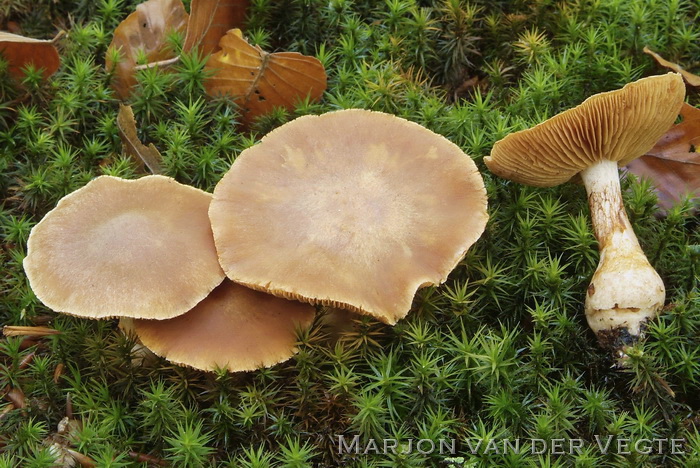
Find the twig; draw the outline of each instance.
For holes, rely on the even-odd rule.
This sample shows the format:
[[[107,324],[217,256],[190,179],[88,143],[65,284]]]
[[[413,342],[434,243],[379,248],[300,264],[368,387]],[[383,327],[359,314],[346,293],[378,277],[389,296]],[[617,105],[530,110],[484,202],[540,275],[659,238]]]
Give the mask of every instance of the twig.
[[[155,67],[161,67],[165,68],[180,61],[180,57],[179,55],[175,57],[168,59],[155,62],[148,63],[143,65],[137,65],[134,69],[138,71]]]
[[[55,45],[55,44],[60,38],[66,34],[66,31],[62,29],[55,35],[53,39],[50,40],[51,43]]]
[[[3,327],[3,334],[6,336],[41,336],[61,334],[61,331],[46,327],[18,326],[13,326],[7,325]]]

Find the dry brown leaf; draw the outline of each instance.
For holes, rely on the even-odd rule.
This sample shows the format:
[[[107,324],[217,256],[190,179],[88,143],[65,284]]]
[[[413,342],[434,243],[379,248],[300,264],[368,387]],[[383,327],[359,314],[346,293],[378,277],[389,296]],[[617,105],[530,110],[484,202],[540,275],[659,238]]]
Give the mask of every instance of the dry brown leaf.
[[[56,48],[52,41],[40,40],[0,31],[0,54],[9,64],[9,73],[16,78],[23,78],[22,68],[29,64],[33,64],[37,68],[41,68],[43,76],[45,79],[55,73],[60,64],[60,59]]]
[[[58,363],[54,371],[53,378],[53,382],[57,385],[60,378],[63,374],[65,367],[63,363]]]
[[[8,32],[21,35],[22,32],[21,27],[16,21],[8,21],[6,24],[4,29],[7,29]]]
[[[26,399],[25,395],[21,389],[17,387],[11,387],[7,392],[4,397],[13,404],[17,408],[26,408]]]
[[[213,96],[224,94],[230,95],[240,107],[244,124],[249,124],[255,117],[265,114],[277,106],[292,109],[297,102],[309,96],[313,100],[319,100],[326,88],[326,75],[324,67],[318,59],[293,52],[267,53],[260,48],[249,44],[243,37],[240,29],[234,29],[227,32],[219,44],[222,50],[211,56],[205,68],[215,74],[204,83],[207,93]]]
[[[154,174],[158,174],[162,173],[162,169],[161,165],[162,157],[158,150],[152,143],[146,146],[138,138],[135,119],[131,106],[121,105],[117,119],[117,124],[120,136],[128,154],[131,156],[138,165],[140,170],[145,172],[144,165]]]
[[[1,420],[9,413],[15,409],[16,409],[15,405],[11,403],[10,403],[6,405],[0,413],[0,420]]]
[[[228,30],[243,26],[249,2],[248,0],[192,0],[186,38],[182,50],[186,52],[197,46],[203,55],[207,55],[216,51],[220,40]]]
[[[131,451],[127,454],[135,460],[140,463],[146,463],[149,465],[164,466],[168,466],[168,462],[164,460],[149,455]]]
[[[97,466],[96,462],[89,457],[68,447],[65,447],[65,450],[72,458],[76,462],[83,468],[92,468]]]
[[[627,167],[630,172],[641,177],[648,177],[653,181],[658,193],[660,206],[665,209],[669,209],[685,195],[691,193],[695,197],[700,197],[700,154],[694,151],[700,144],[700,110],[694,107],[684,103],[680,113],[683,120],[672,127],[668,131],[647,154],[631,162]]]
[[[137,59],[141,55],[145,56],[147,62],[156,62],[175,57],[173,51],[168,48],[166,38],[174,31],[184,32],[187,26],[188,15],[181,0],[149,0],[136,6],[136,11],[130,14],[115,30],[113,38],[106,55],[106,69],[110,71],[114,69],[115,76],[111,84],[121,99],[127,99],[131,92],[131,87],[136,83],[135,70]],[[120,50],[121,57],[118,63],[114,64],[111,59],[113,49]]]
[[[32,352],[21,358],[23,359],[19,362],[18,369],[24,369],[30,365],[33,361],[35,356],[36,356],[36,352]]]
[[[5,325],[2,329],[4,336],[43,336],[61,334],[62,332],[58,330],[46,327],[38,326],[39,327],[29,326],[17,326]]]
[[[700,87],[700,77],[685,70],[679,65],[675,63],[666,60],[657,53],[651,50],[647,47],[644,47],[643,52],[651,56],[656,60],[658,64],[664,67],[681,74],[684,79],[686,83],[694,87]]]

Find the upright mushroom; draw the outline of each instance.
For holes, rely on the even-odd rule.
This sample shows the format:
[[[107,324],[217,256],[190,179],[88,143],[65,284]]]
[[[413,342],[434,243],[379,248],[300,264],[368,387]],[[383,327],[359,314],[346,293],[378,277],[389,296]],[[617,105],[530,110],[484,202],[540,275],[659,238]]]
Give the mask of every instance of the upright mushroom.
[[[185,313],[208,295],[225,277],[219,265],[207,212],[212,195],[195,188],[183,185],[168,177],[153,175],[134,180],[127,180],[109,176],[98,177],[82,188],[68,195],[33,228],[28,240],[28,254],[24,261],[24,267],[32,289],[43,303],[54,310],[82,317],[97,318],[120,317],[168,319]]]
[[[244,151],[216,187],[209,212],[220,261],[228,277],[241,284],[279,296],[340,307],[374,316],[392,325],[408,313],[416,290],[421,287],[443,282],[483,231],[487,220],[485,191],[482,179],[473,161],[454,144],[419,125],[391,115],[363,110],[345,110],[322,115],[301,117],[274,130],[257,145]]]
[[[618,90],[592,96],[579,106],[564,112],[530,129],[510,134],[495,144],[490,156],[484,160],[491,171],[502,177],[533,186],[553,186],[566,182],[579,173],[586,187],[595,234],[599,242],[600,262],[587,291],[585,310],[588,323],[603,345],[616,348],[638,339],[647,321],[659,314],[665,299],[664,284],[643,253],[626,215],[622,200],[617,168],[646,153],[672,125],[678,114],[684,99],[685,87],[680,74],[670,74],[645,78],[629,84]]]

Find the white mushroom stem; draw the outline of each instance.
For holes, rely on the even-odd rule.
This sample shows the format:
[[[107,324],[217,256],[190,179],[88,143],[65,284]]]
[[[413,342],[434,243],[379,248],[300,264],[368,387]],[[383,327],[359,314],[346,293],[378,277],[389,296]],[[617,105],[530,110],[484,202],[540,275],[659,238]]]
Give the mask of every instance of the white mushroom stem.
[[[595,236],[599,242],[600,260],[587,291],[585,311],[589,325],[603,343],[615,346],[634,341],[643,331],[645,323],[658,315],[665,301],[665,290],[663,282],[642,251],[625,211],[622,200],[617,163],[609,160],[603,160],[580,173],[587,191]]]

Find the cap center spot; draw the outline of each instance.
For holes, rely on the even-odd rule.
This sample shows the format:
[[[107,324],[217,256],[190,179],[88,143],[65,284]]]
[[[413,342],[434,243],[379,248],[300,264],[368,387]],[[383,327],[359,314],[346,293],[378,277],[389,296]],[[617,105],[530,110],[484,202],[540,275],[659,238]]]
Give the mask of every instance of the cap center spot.
[[[161,238],[163,233],[159,227],[160,223],[155,214],[142,211],[128,211],[112,217],[94,228],[92,232],[90,247],[91,253],[105,257],[110,258],[112,262],[119,264],[126,264],[143,257],[146,252],[155,249],[162,249],[164,244]]]
[[[379,171],[372,168],[366,168],[344,181],[334,177],[323,180],[306,193],[307,217],[311,221],[308,225],[307,238],[318,244],[327,245],[331,248],[345,248],[352,250],[372,242],[379,242],[387,237],[401,237],[409,214],[406,202],[389,191]]]

